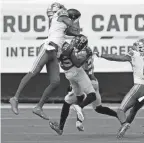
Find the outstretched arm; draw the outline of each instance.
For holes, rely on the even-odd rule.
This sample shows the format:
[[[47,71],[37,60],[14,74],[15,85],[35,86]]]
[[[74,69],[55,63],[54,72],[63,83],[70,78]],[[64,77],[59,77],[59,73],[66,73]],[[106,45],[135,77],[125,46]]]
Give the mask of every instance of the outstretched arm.
[[[131,57],[128,55],[121,55],[107,54],[102,54],[101,57],[108,60],[113,61],[125,62],[128,61],[130,62],[131,61]]]

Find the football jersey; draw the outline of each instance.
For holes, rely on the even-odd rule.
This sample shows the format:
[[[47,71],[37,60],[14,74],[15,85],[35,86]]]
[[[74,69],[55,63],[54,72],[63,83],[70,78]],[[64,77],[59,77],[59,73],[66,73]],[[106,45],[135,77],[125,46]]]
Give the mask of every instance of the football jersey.
[[[59,59],[61,68],[64,70],[68,70],[74,66],[72,62],[69,54],[68,55],[64,53],[66,52],[66,51],[70,49],[69,45],[70,46],[69,42],[68,44],[66,41],[62,47],[62,51],[63,51],[61,54]]]
[[[94,68],[93,61],[94,61],[93,57],[91,57],[82,65],[84,66],[82,66],[85,71],[88,75],[92,75],[93,73]]]
[[[131,50],[128,54],[130,56],[131,56],[132,61],[131,62],[133,70],[134,83],[139,84],[144,84],[144,53],[142,53],[135,51]]]
[[[68,16],[68,14],[66,10],[62,9],[59,10],[54,14],[52,18],[51,22],[50,26],[51,24],[48,34],[48,39],[46,40],[54,42],[56,44],[61,47],[65,40],[65,31],[67,27],[67,25],[65,23],[61,22],[58,21],[58,19],[59,17],[64,15],[67,16]]]

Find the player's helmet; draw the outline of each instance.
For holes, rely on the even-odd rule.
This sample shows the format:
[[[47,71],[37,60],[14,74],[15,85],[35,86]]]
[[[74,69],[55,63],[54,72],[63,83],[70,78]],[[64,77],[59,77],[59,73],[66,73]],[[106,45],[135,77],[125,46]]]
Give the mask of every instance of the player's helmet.
[[[141,39],[137,41],[133,44],[133,50],[135,50],[139,52],[144,52],[144,39]]]
[[[74,21],[80,18],[81,14],[77,9],[71,9],[67,10],[67,11],[70,19]]]
[[[48,7],[47,10],[47,16],[49,17],[53,16],[54,12],[52,11],[51,7]]]
[[[78,36],[77,36],[72,39],[71,44],[72,45],[75,47],[77,47],[75,48],[79,50],[79,51],[86,47],[88,44],[88,40],[86,36],[82,35]]]
[[[55,2],[56,3],[51,4],[49,8],[48,6],[47,12],[47,16],[50,17],[54,15],[54,12],[55,14],[58,10],[62,9],[66,9],[65,10],[67,9],[64,7],[65,6],[59,3]]]
[[[61,4],[56,2],[52,4],[51,5],[51,10],[54,12],[56,12],[60,9],[65,7]]]

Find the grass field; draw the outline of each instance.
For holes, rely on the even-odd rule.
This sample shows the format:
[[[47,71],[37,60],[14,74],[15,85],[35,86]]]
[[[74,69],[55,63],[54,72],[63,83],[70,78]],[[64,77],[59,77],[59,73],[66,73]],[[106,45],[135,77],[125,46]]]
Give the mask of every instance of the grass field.
[[[72,110],[70,111],[70,115],[67,121],[64,132],[62,136],[58,136],[49,126],[49,125],[48,121],[42,119],[32,113],[32,109],[33,105],[26,104],[22,106],[20,106],[20,114],[18,115],[14,115],[11,111],[9,107],[11,107],[9,105],[3,106],[5,105],[2,105],[1,110],[1,127],[2,131],[1,134],[2,142],[0,143],[144,143],[144,111],[142,108],[139,112],[136,118],[131,127],[128,131],[126,135],[123,139],[119,140],[116,138],[116,134],[120,126],[119,122],[114,118],[96,113],[89,107],[84,110],[85,114],[85,120],[84,124],[85,126],[85,130],[86,131],[82,132],[77,131],[76,126],[75,128],[76,115],[74,111]],[[57,121],[59,120],[61,105],[52,105],[48,106],[45,106],[44,110],[48,116],[52,119]],[[111,108],[116,109],[118,105],[115,105]]]

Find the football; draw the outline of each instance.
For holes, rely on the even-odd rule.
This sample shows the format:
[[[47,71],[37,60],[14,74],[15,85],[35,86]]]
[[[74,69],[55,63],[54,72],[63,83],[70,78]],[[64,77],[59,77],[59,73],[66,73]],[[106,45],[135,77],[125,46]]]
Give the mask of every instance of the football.
[[[71,36],[70,32],[71,33],[78,34],[79,33],[79,29],[77,29],[73,27],[68,27],[66,30],[65,34],[69,36]]]
[[[80,11],[79,11],[76,9],[70,9],[67,11],[70,19],[74,20],[78,19],[81,15]]]
[[[83,51],[78,52],[75,54],[78,59],[81,60],[85,59],[87,55],[87,52],[85,50],[81,50]]]

